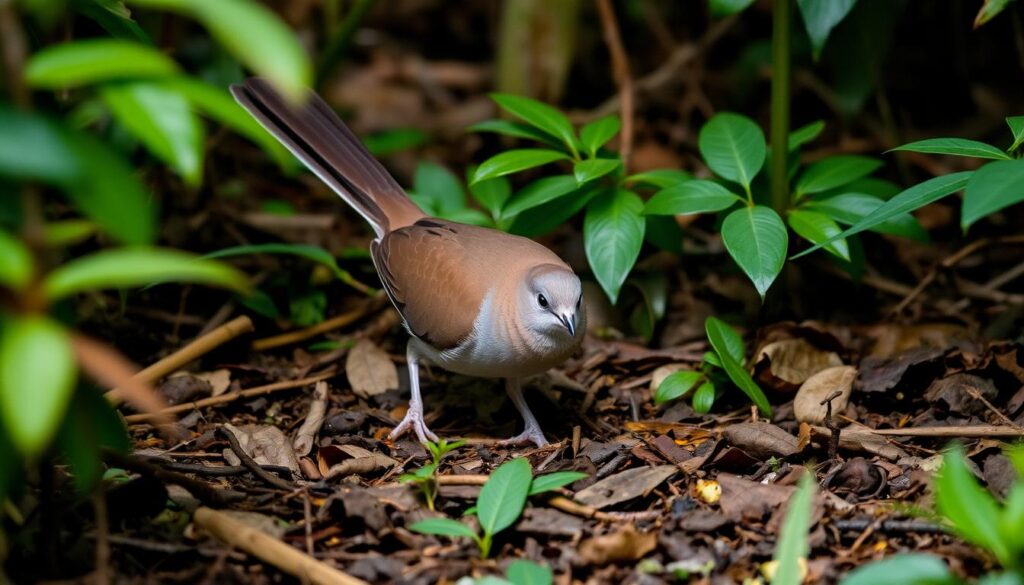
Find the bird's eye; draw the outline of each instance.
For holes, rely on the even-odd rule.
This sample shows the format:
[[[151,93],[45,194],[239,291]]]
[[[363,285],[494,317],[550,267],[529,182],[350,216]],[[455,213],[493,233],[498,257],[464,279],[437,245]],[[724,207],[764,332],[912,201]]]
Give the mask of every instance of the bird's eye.
[[[543,294],[539,294],[537,298],[538,303],[541,307],[546,308],[547,308],[549,304],[547,299],[546,298]]]

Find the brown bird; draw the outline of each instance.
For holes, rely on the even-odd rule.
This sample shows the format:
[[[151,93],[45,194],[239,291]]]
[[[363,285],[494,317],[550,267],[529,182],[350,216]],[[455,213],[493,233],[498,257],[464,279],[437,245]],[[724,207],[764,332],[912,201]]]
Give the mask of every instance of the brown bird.
[[[448,370],[472,376],[505,378],[508,395],[524,419],[525,430],[505,443],[546,445],[546,440],[521,391],[521,378],[544,372],[572,355],[585,333],[585,316],[580,279],[556,254],[532,240],[489,229],[426,216],[322,99],[311,93],[301,107],[290,104],[263,79],[251,79],[230,89],[236,100],[304,164],[371,224],[376,236],[370,246],[372,259],[385,289],[411,336],[406,349],[411,393],[408,413],[391,433],[392,439],[411,429],[421,441],[438,439],[425,425],[418,371],[419,361],[424,358]]]

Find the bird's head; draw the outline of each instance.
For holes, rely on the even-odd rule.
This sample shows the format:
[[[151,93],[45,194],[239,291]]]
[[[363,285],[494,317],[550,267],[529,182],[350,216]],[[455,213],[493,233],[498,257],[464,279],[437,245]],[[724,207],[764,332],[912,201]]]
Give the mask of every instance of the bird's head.
[[[532,330],[557,340],[581,339],[585,329],[585,311],[583,306],[581,281],[568,267],[553,264],[542,264],[531,269],[528,273],[521,294],[521,307],[525,325]]]

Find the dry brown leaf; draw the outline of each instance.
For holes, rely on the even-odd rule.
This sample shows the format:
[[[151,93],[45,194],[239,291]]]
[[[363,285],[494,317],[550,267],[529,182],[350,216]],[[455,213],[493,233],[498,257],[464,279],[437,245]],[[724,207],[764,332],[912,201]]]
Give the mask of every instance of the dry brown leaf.
[[[754,456],[762,459],[774,456],[786,457],[799,452],[798,439],[777,426],[764,422],[754,422],[752,423],[739,423],[728,426],[723,430],[723,434],[730,443]]]
[[[582,490],[576,494],[576,499],[582,503],[600,509],[645,495],[677,472],[678,468],[669,464],[655,467],[646,467],[630,469],[610,476]]]
[[[354,392],[359,396],[365,399],[392,389],[397,389],[399,385],[397,370],[389,355],[370,340],[362,339],[348,353],[345,366],[346,373],[350,384]]]
[[[581,559],[588,564],[595,565],[603,565],[616,562],[636,561],[642,558],[657,546],[657,532],[640,533],[630,526],[612,533],[593,537],[582,542],[579,546],[579,554]]]
[[[291,444],[280,429],[267,425],[246,425],[238,428],[228,423],[223,426],[236,437],[242,449],[259,465],[273,465],[287,467],[295,476],[299,475],[300,471],[298,460]],[[240,461],[230,449],[225,449],[224,456],[230,465],[240,465]]]
[[[853,383],[857,376],[858,370],[851,366],[838,366],[823,370],[808,378],[800,387],[794,399],[794,414],[797,421],[820,425],[825,419],[827,408],[821,402],[838,390],[841,394],[832,401],[832,413],[840,413],[847,407],[852,390]]]
[[[231,382],[231,374],[229,369],[218,369],[213,371],[193,374],[193,376],[209,383],[211,390],[211,396],[218,396],[224,393],[229,389]]]
[[[770,388],[781,391],[792,391],[813,375],[827,368],[843,365],[838,353],[819,349],[804,339],[795,338],[771,342],[763,346],[755,355],[755,374],[760,381]]]
[[[888,358],[915,348],[923,347],[940,348],[944,349],[954,345],[957,340],[969,340],[972,336],[968,329],[961,325],[945,323],[926,323],[913,325],[891,324],[887,323],[873,326],[866,331],[867,336],[875,338],[876,341],[868,356],[878,358]]]
[[[302,456],[308,455],[312,449],[326,414],[328,394],[328,387],[326,381],[318,381],[314,388],[313,398],[310,404],[310,408],[306,418],[302,425],[296,433],[293,442],[293,446],[297,455]]]
[[[318,451],[318,468],[325,480],[356,474],[365,475],[397,466],[399,462],[382,454],[373,452],[354,445],[330,445],[322,448]]]

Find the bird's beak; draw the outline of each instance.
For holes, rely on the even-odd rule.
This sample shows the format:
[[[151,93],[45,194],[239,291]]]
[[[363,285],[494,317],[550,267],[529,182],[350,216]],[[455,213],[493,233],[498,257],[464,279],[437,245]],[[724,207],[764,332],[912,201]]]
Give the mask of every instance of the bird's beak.
[[[561,322],[567,329],[570,334],[570,336],[575,337],[576,327],[575,318],[575,314],[566,314],[559,317]]]

